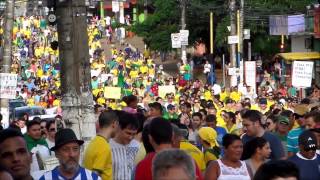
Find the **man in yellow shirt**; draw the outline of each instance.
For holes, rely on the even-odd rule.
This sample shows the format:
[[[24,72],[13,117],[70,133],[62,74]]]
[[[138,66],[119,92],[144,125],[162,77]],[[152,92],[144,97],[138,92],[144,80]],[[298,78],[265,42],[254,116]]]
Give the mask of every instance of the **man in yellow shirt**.
[[[109,142],[110,137],[114,134],[116,129],[118,125],[118,118],[114,111],[110,110],[109,111],[105,111],[100,114],[99,119],[99,131],[94,139],[91,140],[85,151],[84,157],[83,166],[88,169],[97,172],[101,176],[102,180],[113,180],[112,171],[112,155],[111,148]]]

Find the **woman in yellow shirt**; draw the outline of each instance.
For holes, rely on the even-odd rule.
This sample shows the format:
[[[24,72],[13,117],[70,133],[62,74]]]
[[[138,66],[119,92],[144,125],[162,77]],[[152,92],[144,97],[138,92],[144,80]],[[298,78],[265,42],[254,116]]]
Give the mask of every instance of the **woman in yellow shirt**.
[[[212,161],[219,159],[220,153],[220,149],[217,140],[217,133],[213,128],[209,127],[201,127],[198,132],[199,136],[200,142],[204,149],[204,157],[206,165],[207,166]]]

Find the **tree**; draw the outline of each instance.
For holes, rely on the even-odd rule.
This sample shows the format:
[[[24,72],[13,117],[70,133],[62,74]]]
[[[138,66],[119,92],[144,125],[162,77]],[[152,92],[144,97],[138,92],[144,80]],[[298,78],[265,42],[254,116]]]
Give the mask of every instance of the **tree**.
[[[171,33],[177,32],[179,28],[179,21],[180,17],[179,10],[179,5],[177,1],[171,0],[154,0],[152,5],[156,8],[152,15],[148,15],[147,19],[142,23],[138,23],[133,27],[133,31],[143,38],[145,43],[149,46],[151,50],[157,50],[167,52],[171,49]]]

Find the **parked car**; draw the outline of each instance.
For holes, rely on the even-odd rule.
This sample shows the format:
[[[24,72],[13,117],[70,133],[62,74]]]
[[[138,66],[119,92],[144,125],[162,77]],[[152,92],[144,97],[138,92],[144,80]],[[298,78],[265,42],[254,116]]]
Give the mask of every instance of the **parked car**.
[[[9,110],[10,114],[14,111],[12,110],[18,107],[20,107],[27,106],[26,102],[22,100],[14,99],[10,100],[9,101]]]
[[[43,107],[37,106],[24,106],[22,107],[18,107],[14,109],[12,115],[12,119],[10,120],[16,120],[22,118],[25,113],[27,113],[29,117],[29,120],[33,120],[35,117],[39,117],[42,119],[49,120],[53,119],[58,115],[52,111],[50,112],[52,113],[48,113]]]

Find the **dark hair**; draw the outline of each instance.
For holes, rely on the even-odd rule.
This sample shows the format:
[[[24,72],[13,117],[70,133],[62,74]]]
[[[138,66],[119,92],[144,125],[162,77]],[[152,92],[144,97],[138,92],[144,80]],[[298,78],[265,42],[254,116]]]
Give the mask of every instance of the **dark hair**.
[[[226,149],[235,141],[239,140],[241,141],[240,137],[236,135],[232,134],[225,134],[222,139],[222,144],[225,149]]]
[[[149,127],[149,131],[151,136],[155,142],[156,144],[171,143],[172,141],[173,132],[171,124],[167,121],[162,118],[154,118],[150,123]]]
[[[234,113],[230,111],[231,112],[226,112],[226,115],[227,113],[233,124],[237,123],[236,122],[236,117],[235,113]]]
[[[24,138],[23,134],[18,129],[12,128],[8,128],[6,129],[5,129],[1,131],[0,132],[0,144],[4,142],[6,139],[16,137],[20,137]]]
[[[247,110],[242,116],[243,119],[248,119],[250,121],[255,122],[259,122],[260,125],[261,123],[262,116],[261,112],[260,112],[256,110]]]
[[[155,152],[155,151],[151,144],[149,140],[149,134],[150,136],[149,128],[150,124],[149,123],[145,125],[142,131],[142,141],[147,154],[151,152]]]
[[[262,148],[266,145],[268,141],[262,137],[256,137],[246,143],[244,146],[242,157],[241,159],[244,160],[248,159],[252,157],[252,155],[254,155],[257,149],[258,148]]]
[[[47,121],[46,125],[46,129],[49,131],[51,124],[54,124],[55,122],[55,120],[49,120],[51,121]]]
[[[41,124],[42,120],[40,117],[35,117],[31,120],[34,121],[39,121]]]
[[[123,101],[129,106],[129,104],[133,102],[138,100],[137,96],[133,95],[131,95],[123,97]]]
[[[276,123],[278,119],[276,115],[272,114],[268,116],[267,119],[271,119],[273,123]]]
[[[114,121],[118,121],[118,117],[114,111],[112,110],[108,110],[101,112],[101,114],[99,116],[99,120],[98,120],[100,128],[101,127],[109,127]]]
[[[210,114],[206,116],[205,122],[216,122],[216,116],[212,114]]]
[[[316,111],[312,111],[308,113],[304,116],[305,119],[310,118],[312,118],[315,123],[320,123],[320,112]]]
[[[151,103],[147,106],[149,106],[149,108],[153,108],[159,110],[160,110],[161,114],[163,112],[163,108],[161,104],[157,102],[153,102],[155,103]]]
[[[286,116],[284,117],[290,118],[294,113],[292,111],[288,110],[285,110],[280,113],[281,116]]]
[[[275,178],[283,178],[294,177],[298,179],[299,179],[299,170],[296,165],[292,162],[285,160],[274,160],[266,163],[261,166],[260,167],[257,171],[253,179],[254,180],[272,180]]]
[[[204,109],[200,109],[199,112],[200,114],[201,112],[206,115],[207,115],[207,111]]]
[[[136,129],[136,131],[139,127],[139,123],[135,116],[132,114],[122,111],[116,111],[116,113],[119,119],[119,125],[121,129],[129,128],[132,129]]]
[[[192,117],[196,116],[200,117],[201,120],[202,118],[202,114],[200,112],[196,112],[192,114]]]
[[[27,132],[32,126],[36,125],[39,125],[40,127],[40,121],[36,120],[31,120],[33,121],[28,121],[26,125],[27,127]]]
[[[0,112],[0,120],[1,122],[3,117],[1,113]]]

